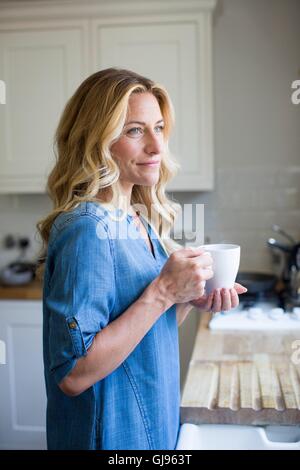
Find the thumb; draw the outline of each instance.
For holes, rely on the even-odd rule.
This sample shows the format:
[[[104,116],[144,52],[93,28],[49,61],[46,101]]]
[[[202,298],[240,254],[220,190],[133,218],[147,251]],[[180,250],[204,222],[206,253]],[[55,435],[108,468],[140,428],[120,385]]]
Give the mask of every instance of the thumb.
[[[235,291],[236,289],[237,294],[242,294],[247,292],[248,290],[247,288],[238,283],[235,283],[234,285]]]

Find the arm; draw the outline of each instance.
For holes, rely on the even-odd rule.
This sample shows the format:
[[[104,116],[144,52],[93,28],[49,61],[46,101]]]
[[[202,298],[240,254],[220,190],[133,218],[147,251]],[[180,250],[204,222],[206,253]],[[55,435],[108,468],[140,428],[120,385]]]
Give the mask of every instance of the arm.
[[[172,305],[161,289],[158,278],[156,278],[145,290],[141,296],[121,315],[115,320],[109,324],[95,336],[87,355],[79,358],[75,366],[69,374],[60,382],[59,386],[64,393],[70,396],[74,396],[78,395],[86,390],[95,383],[108,375],[112,372],[126,359],[161,315]]]
[[[201,257],[202,249],[188,249],[172,254],[157,278],[152,281],[137,300],[132,304],[114,321],[109,322],[109,316],[114,306],[115,300],[114,267],[106,229],[91,218],[81,216],[67,226],[57,237],[52,245],[50,262],[53,261],[50,292],[45,300],[49,313],[49,343],[50,371],[62,392],[70,396],[77,396],[114,371],[131,353],[163,313],[174,304],[188,302],[190,298],[195,298],[195,292],[203,292],[203,282],[211,276],[211,269],[204,269],[212,263],[208,256]],[[97,236],[95,236],[95,223],[97,223]],[[97,284],[91,281],[97,278]]]

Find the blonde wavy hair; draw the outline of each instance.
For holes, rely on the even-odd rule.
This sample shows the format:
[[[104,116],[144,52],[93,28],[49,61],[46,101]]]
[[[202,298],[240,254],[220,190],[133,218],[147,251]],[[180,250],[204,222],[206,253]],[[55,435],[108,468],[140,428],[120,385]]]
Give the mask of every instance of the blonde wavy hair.
[[[158,234],[163,240],[169,254],[181,246],[173,240],[170,235],[176,216],[180,209],[178,204],[167,198],[165,191],[167,183],[177,172],[179,165],[171,157],[168,146],[168,140],[174,124],[174,110],[166,89],[161,85],[132,71],[115,68],[109,68],[95,73],[84,80],[67,103],[61,117],[55,134],[54,147],[56,162],[47,180],[47,192],[54,205],[52,212],[37,223],[37,229],[43,244],[38,261],[37,276],[42,278],[47,254],[47,248],[52,224],[60,213],[70,211],[83,201],[110,202],[117,208],[121,193],[118,181],[120,172],[117,163],[113,158],[110,151],[111,146],[121,136],[125,122],[131,94],[150,92],[156,97],[165,123],[163,133],[166,145],[166,149],[161,161],[159,180],[155,186],[134,185],[132,190],[131,205],[145,208],[151,215],[151,221]]]

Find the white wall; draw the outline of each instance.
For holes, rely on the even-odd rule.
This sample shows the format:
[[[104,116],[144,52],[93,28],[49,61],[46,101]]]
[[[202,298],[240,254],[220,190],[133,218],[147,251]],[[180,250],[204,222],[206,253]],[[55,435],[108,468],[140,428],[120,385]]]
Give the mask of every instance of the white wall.
[[[242,250],[241,269],[267,271],[278,270],[272,264],[272,259],[265,241],[272,235],[271,224],[278,223],[300,240],[300,105],[296,106],[291,104],[291,82],[300,78],[300,0],[219,0],[214,27],[214,77],[216,181],[215,191],[203,194],[189,193],[172,194],[182,204],[195,202],[205,204],[205,234],[214,242],[226,241],[241,244]],[[181,380],[183,385],[197,327],[198,315],[196,309],[180,328],[181,364]]]
[[[300,0],[219,0],[214,22],[214,64],[216,182],[215,191],[208,193],[174,193],[173,197],[182,203],[205,203],[205,234],[212,242],[229,241],[241,244],[242,248],[241,269],[272,271],[271,259],[265,240],[270,236],[272,223],[279,223],[296,237],[300,237],[300,106],[291,105],[291,82],[300,76],[300,30],[299,26],[300,10]],[[51,204],[45,195],[22,195],[18,196],[0,196],[0,242],[4,235],[11,232],[21,235],[28,235],[34,240],[35,222],[50,210]],[[184,377],[196,328],[197,315],[193,313],[188,321],[181,328],[182,381]],[[5,252],[0,249],[0,266],[16,253]],[[38,250],[36,241],[31,255]]]
[[[219,0],[214,23],[214,79],[216,180],[215,191],[203,194],[189,193],[174,194],[175,198],[182,203],[196,202],[205,204],[205,235],[210,237],[212,242],[231,241],[242,245],[241,269],[272,271],[271,257],[265,240],[272,235],[271,224],[278,223],[300,239],[300,107],[291,103],[291,82],[300,78],[300,2],[296,0]]]

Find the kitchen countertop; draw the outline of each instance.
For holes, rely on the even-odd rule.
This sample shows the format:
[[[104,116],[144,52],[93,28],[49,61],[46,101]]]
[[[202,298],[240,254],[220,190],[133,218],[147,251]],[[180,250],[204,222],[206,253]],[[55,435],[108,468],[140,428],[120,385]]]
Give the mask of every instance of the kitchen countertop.
[[[250,425],[281,424],[292,425],[300,423],[300,353],[297,354],[299,361],[292,361],[291,357],[295,350],[292,345],[295,340],[300,340],[299,331],[278,332],[270,331],[210,331],[208,325],[211,315],[206,313],[201,316],[181,400],[181,423],[204,424],[246,424]],[[300,347],[300,342],[295,347]]]
[[[0,284],[0,300],[23,300],[21,299],[28,300],[42,300],[42,282],[36,279],[28,284],[20,286],[5,286]]]

